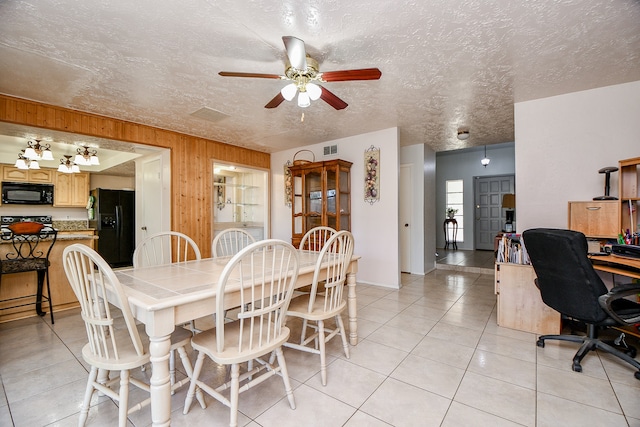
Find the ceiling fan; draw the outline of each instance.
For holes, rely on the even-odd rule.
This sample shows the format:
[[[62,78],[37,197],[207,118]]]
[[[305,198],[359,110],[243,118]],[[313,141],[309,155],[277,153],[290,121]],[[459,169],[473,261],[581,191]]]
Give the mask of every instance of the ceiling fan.
[[[282,36],[288,59],[284,75],[219,71],[219,75],[229,77],[271,78],[272,79],[288,80],[292,82],[286,86],[270,101],[266,104],[264,108],[274,108],[278,106],[285,100],[291,101],[298,92],[298,106],[307,108],[312,100],[322,99],[337,110],[345,109],[349,105],[331,92],[315,82],[328,82],[362,80],[378,80],[381,76],[381,71],[377,68],[319,72],[318,62],[306,54],[304,41],[292,36]]]

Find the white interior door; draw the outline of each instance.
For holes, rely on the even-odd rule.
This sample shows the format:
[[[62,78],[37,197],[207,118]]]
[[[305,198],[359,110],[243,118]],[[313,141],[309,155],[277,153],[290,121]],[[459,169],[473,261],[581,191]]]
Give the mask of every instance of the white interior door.
[[[144,157],[136,160],[136,245],[148,236],[159,232],[171,230],[170,205],[170,169],[169,165],[170,155],[169,151],[164,149],[162,153]]]
[[[399,211],[399,232],[400,240],[399,244],[400,250],[400,268],[401,272],[411,272],[411,226],[412,198],[411,165],[400,165],[400,172]]]

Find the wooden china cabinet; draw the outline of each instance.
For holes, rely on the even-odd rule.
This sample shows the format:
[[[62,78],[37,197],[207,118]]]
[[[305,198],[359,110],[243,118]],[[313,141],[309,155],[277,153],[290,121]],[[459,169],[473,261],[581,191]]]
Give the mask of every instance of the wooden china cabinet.
[[[338,230],[350,230],[351,220],[350,195],[350,169],[353,163],[337,159],[328,161],[310,162],[290,166],[293,190],[292,209],[292,244],[297,248],[302,238],[308,230],[318,226],[328,226]]]

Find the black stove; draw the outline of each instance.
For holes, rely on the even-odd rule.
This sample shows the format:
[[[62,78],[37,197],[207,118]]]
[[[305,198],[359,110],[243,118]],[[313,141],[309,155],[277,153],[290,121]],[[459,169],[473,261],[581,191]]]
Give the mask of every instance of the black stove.
[[[37,222],[43,224],[45,227],[52,228],[52,218],[50,215],[38,216],[32,216],[14,215],[12,216],[0,216],[0,231],[3,235],[6,234],[10,234],[8,227],[12,224],[22,222]]]

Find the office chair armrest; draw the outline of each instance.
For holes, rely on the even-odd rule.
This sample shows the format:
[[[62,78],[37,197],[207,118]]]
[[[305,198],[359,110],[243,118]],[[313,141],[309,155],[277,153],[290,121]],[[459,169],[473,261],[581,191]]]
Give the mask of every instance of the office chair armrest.
[[[640,284],[627,284],[616,286],[610,290],[607,294],[601,295],[598,299],[601,306],[613,319],[622,324],[631,324],[640,323],[640,312],[636,315],[632,317],[626,316],[623,318],[613,309],[613,302],[629,296],[640,294]]]

